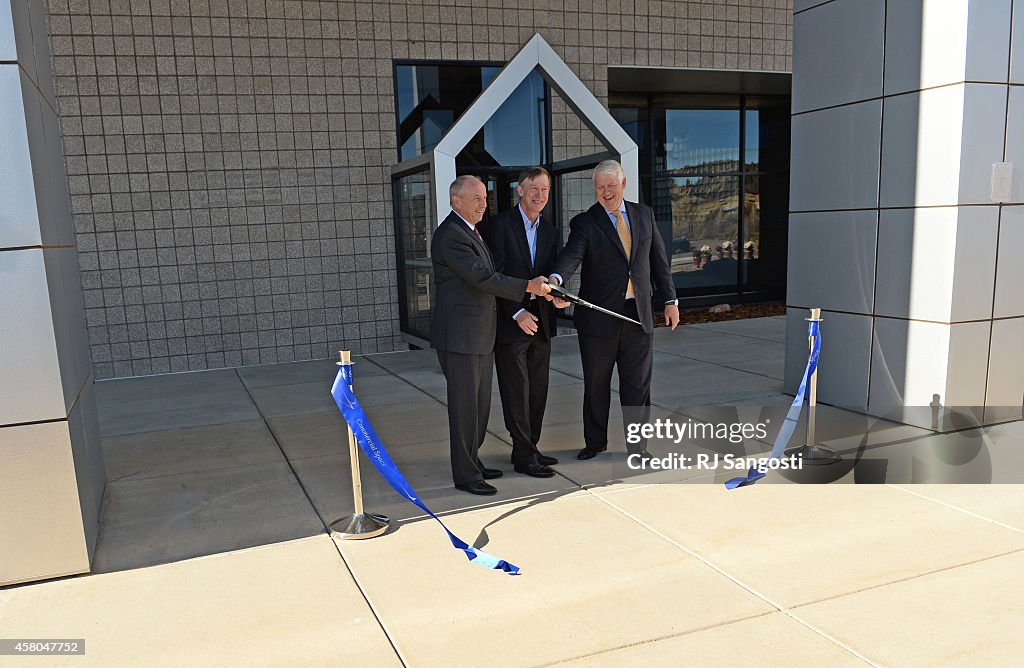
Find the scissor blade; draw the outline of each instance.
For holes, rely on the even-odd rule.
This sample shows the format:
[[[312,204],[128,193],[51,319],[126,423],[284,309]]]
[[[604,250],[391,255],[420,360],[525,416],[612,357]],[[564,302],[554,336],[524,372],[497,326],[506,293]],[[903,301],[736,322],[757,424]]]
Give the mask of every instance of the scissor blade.
[[[642,327],[641,323],[633,319],[600,306],[593,304],[566,290],[558,286],[551,285],[551,293],[572,303],[592,309]]]

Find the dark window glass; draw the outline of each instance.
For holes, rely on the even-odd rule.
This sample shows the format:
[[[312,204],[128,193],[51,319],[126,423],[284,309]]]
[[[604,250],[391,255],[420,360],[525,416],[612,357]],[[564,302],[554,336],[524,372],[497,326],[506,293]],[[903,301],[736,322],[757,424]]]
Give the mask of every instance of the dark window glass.
[[[398,142],[401,151],[400,160],[406,160],[431,150],[482,90],[482,76],[480,66],[444,65],[398,65],[396,75],[396,92],[398,115]]]
[[[618,97],[609,103],[609,110],[611,114],[638,146],[642,150],[647,149],[647,135],[648,131],[647,120],[647,101],[646,96],[623,96]]]
[[[717,95],[610,94],[609,105],[613,115],[640,146],[640,172],[643,192],[654,211],[658,229],[665,241],[679,295],[685,297],[737,292],[767,292],[781,297],[785,287],[787,237],[789,134],[789,99],[784,97],[756,97]]]
[[[396,97],[398,116],[398,140],[401,162],[434,149],[444,135],[500,71],[501,67],[452,64],[403,64],[396,67]],[[546,154],[547,92],[543,77],[535,70],[520,85],[457,157],[460,168],[525,166],[544,163]]]
[[[784,292],[785,286],[788,233],[789,149],[790,141],[790,106],[788,98],[746,98],[745,151],[746,175],[743,182],[745,206],[743,212],[744,261],[747,268],[742,277],[744,291]]]
[[[432,297],[431,287],[432,269],[428,251],[431,235],[436,225],[432,215],[430,177],[428,171],[397,178],[394,183],[397,215],[396,224],[396,233],[398,237],[401,309],[406,331],[424,338],[429,338]]]

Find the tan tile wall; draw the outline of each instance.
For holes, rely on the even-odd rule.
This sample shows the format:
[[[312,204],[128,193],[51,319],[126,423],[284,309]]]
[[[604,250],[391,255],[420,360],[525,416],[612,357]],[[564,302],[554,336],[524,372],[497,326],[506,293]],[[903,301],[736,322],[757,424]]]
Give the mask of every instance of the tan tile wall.
[[[538,31],[601,100],[607,97],[607,64],[775,70],[790,69],[791,1],[779,0],[535,2],[528,0],[369,2],[298,0],[49,0],[51,42],[95,372],[102,378],[329,357],[341,346],[363,353],[401,348],[389,168],[396,160],[393,73],[394,59],[508,60]],[[596,140],[561,102],[553,110],[553,139],[557,158],[592,151]]]

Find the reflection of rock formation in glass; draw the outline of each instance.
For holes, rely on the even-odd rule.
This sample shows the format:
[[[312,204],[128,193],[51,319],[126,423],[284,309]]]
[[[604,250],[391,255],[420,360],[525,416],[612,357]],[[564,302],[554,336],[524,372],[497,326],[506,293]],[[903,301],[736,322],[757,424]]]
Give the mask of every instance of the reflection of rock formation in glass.
[[[672,229],[673,239],[686,239],[690,248],[707,245],[709,253],[700,265],[691,262],[689,267],[679,267],[680,270],[696,270],[711,260],[710,249],[721,246],[724,240],[736,239],[737,233],[739,194],[737,179],[733,177],[701,176],[689,176],[665,180],[672,209]]]
[[[754,244],[755,254],[747,258],[752,259],[760,255],[755,250],[760,247],[760,230],[761,213],[760,180],[758,176],[744,178],[743,234],[745,241],[744,248],[745,254],[747,249],[746,242],[751,240]]]

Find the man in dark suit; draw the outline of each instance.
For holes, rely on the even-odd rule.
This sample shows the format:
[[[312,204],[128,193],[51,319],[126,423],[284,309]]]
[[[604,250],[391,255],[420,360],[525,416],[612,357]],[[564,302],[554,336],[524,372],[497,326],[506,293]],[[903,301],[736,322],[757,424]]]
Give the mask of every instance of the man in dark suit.
[[[512,461],[515,471],[535,477],[548,478],[555,474],[548,466],[558,462],[555,458],[541,454],[537,449],[547,400],[551,341],[555,332],[554,311],[550,302],[534,295],[527,295],[515,300],[498,299],[498,321],[495,360],[505,424],[513,442]],[[525,278],[547,274],[553,266],[560,246],[558,233],[554,225],[540,217],[548,201],[551,183],[549,172],[541,167],[530,167],[519,173],[517,190],[519,202],[515,208],[492,217],[478,227],[493,256],[496,270],[510,276]]]
[[[496,271],[492,257],[476,228],[487,208],[487,193],[484,184],[475,176],[459,176],[452,184],[449,190],[453,211],[435,230],[431,243],[431,255],[436,295],[431,327],[431,346],[436,349],[439,362],[446,379],[453,480],[457,489],[475,494],[490,495],[498,491],[484,480],[502,476],[501,470],[485,468],[479,458],[478,449],[485,438],[490,406],[493,354],[497,325],[496,296],[518,301],[527,292],[542,296],[550,290],[543,275],[530,280],[506,276]]]
[[[625,176],[620,163],[610,160],[599,163],[593,174],[597,203],[571,220],[569,237],[555,264],[551,277],[551,283],[563,284],[582,263],[579,296],[585,300],[640,322],[640,327],[591,309],[576,307],[574,314],[584,373],[584,447],[577,455],[577,459],[586,460],[607,449],[607,425],[610,406],[610,386],[613,367],[618,366],[620,399],[625,426],[649,422],[653,351],[653,323],[652,298],[664,305],[666,321],[675,329],[679,322],[679,312],[669,262],[650,207],[624,200]],[[629,452],[647,456],[645,440],[626,447]]]

